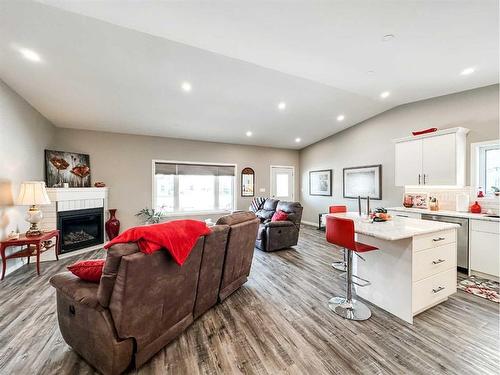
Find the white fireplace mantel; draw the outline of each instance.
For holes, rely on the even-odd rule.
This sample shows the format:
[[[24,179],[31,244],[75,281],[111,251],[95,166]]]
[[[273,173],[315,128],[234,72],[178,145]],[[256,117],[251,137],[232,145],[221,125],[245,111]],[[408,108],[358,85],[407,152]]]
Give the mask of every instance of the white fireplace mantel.
[[[65,211],[80,210],[103,207],[105,219],[108,208],[108,188],[88,188],[47,188],[47,193],[52,204],[46,206],[42,206],[43,218],[41,224],[41,229],[47,231],[57,229],[57,213]],[[86,251],[90,251],[102,247],[102,244],[88,248],[79,250],[69,253],[61,255],[61,257],[72,256]],[[53,260],[51,259],[44,259],[43,255],[53,253],[51,252],[42,253],[42,260]]]

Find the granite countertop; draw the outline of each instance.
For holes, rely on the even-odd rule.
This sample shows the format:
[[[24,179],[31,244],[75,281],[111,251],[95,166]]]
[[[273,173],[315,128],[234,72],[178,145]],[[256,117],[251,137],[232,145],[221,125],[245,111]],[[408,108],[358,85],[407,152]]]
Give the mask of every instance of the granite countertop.
[[[432,211],[428,209],[413,208],[399,207],[391,207],[386,209],[389,211],[410,212],[424,214],[440,215],[443,216],[458,217],[472,219],[488,221],[500,222],[500,218],[488,217],[487,214],[478,214],[467,212],[450,211],[446,210]]]
[[[458,224],[447,223],[435,221],[430,221],[408,218],[396,217],[391,220],[384,222],[369,222],[366,216],[353,212],[348,213],[328,214],[328,216],[332,216],[348,218],[354,220],[355,232],[361,234],[385,240],[399,240],[412,237],[418,235],[437,232],[439,231],[458,228]]]

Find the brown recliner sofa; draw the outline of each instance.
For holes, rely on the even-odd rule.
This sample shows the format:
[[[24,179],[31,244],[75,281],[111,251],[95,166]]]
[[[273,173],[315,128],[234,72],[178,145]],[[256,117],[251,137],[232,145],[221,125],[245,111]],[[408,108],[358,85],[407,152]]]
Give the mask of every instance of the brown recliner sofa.
[[[57,274],[49,280],[56,289],[57,311],[60,330],[65,341],[88,362],[103,374],[120,374],[132,365],[139,367],[187,328],[195,319],[243,285],[249,273],[259,221],[252,212],[240,212],[220,219],[210,235],[199,238],[187,260],[182,266],[178,266],[167,252],[162,250],[149,255],[141,253],[135,243],[117,244],[108,249],[102,277],[99,284],[85,282],[68,272]]]
[[[261,250],[269,252],[289,248],[298,244],[299,234],[303,208],[299,202],[280,201],[272,198],[267,198],[255,213],[261,222],[256,241],[256,247]],[[278,211],[282,211],[288,214],[288,220],[284,221],[271,221],[273,214]]]

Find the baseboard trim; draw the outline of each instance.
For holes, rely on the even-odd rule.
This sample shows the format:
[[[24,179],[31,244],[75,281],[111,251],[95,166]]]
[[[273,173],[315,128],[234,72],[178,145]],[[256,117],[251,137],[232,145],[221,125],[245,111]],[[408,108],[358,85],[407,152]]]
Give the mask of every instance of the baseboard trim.
[[[308,221],[302,220],[301,223],[304,224],[316,227],[318,226],[318,223]]]

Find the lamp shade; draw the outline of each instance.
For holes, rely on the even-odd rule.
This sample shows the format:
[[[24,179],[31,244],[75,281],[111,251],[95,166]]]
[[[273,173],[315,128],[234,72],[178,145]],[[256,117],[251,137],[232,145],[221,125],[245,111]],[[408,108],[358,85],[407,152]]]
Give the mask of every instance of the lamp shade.
[[[41,181],[26,181],[21,184],[20,192],[16,203],[19,205],[47,205],[51,203],[46,191],[45,182]]]

